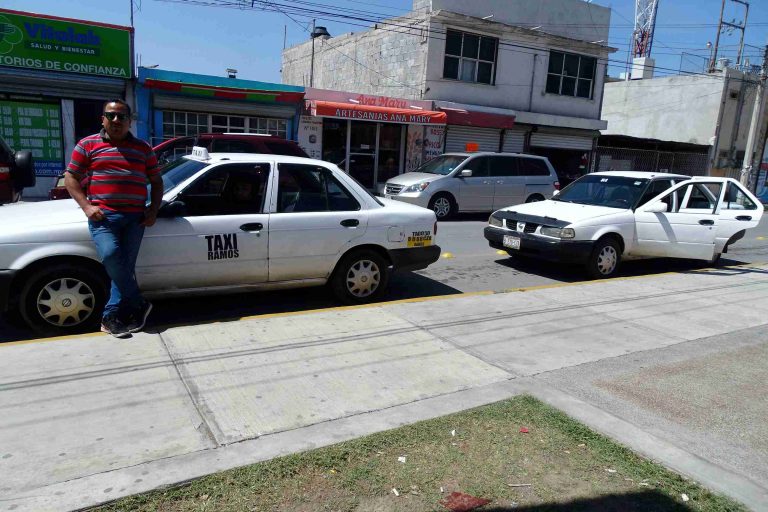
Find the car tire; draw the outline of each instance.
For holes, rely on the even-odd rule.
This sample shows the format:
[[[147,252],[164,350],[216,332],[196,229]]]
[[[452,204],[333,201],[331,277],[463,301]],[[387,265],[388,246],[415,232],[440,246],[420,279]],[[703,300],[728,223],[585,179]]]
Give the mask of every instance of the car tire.
[[[19,312],[25,323],[39,334],[50,335],[62,335],[90,331],[99,325],[101,318],[101,312],[106,302],[107,292],[107,284],[102,276],[90,268],[59,264],[46,268],[42,268],[30,275],[22,289],[19,304]]]
[[[437,218],[437,220],[446,220],[452,217],[456,213],[457,207],[456,203],[450,195],[443,193],[438,193],[431,198],[428,204],[428,208],[434,211]]]
[[[614,238],[601,238],[595,245],[587,263],[587,273],[594,279],[598,279],[609,278],[615,276],[618,270],[621,256],[621,248],[619,242]]]
[[[527,198],[525,202],[528,203],[543,201],[545,198],[542,196],[538,194],[533,194]]]
[[[385,293],[388,285],[390,271],[387,261],[379,254],[372,250],[364,249],[351,252],[343,257],[337,265],[331,280],[330,285],[334,294],[342,303],[351,305],[375,302]]]

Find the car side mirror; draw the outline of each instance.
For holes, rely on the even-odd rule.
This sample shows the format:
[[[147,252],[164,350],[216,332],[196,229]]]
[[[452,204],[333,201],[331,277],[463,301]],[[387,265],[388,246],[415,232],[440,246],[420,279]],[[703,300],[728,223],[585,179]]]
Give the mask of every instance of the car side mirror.
[[[668,204],[664,202],[656,202],[651,205],[647,207],[643,208],[643,211],[650,213],[663,213],[667,212]]]
[[[463,178],[467,177],[471,177],[473,175],[473,171],[470,169],[464,169],[460,172],[459,177]]]
[[[159,211],[158,214],[159,217],[166,218],[178,217],[183,216],[186,212],[186,205],[183,201],[179,200],[175,200],[162,206]]]

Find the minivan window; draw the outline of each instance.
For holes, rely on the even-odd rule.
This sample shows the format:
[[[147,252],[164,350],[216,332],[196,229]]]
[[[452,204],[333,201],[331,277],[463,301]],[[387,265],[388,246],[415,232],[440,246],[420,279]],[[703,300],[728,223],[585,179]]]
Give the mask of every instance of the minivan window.
[[[489,172],[489,161],[492,160],[490,157],[478,157],[469,161],[464,167],[464,169],[472,170],[472,177],[487,177]]]
[[[442,155],[427,162],[420,167],[414,170],[413,172],[418,172],[443,175],[448,175],[461,163],[466,160],[467,156],[451,155]]]
[[[536,158],[521,158],[518,160],[519,164],[519,174],[522,176],[550,176],[550,171],[544,161]]]
[[[503,177],[518,176],[518,165],[516,157],[499,156],[489,157],[489,175],[493,177]]]

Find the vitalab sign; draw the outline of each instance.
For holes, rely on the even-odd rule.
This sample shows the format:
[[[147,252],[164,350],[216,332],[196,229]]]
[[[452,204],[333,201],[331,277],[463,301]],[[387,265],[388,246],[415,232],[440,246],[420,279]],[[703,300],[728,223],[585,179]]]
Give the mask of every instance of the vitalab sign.
[[[131,78],[131,28],[87,22],[0,9],[0,66],[4,66],[125,78]]]

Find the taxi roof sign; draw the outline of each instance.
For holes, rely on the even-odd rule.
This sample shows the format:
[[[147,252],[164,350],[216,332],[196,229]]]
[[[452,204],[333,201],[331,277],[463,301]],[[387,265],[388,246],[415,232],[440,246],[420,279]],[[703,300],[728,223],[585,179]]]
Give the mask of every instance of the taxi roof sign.
[[[200,160],[210,160],[210,155],[205,147],[194,146],[192,150],[191,157],[192,158]]]

